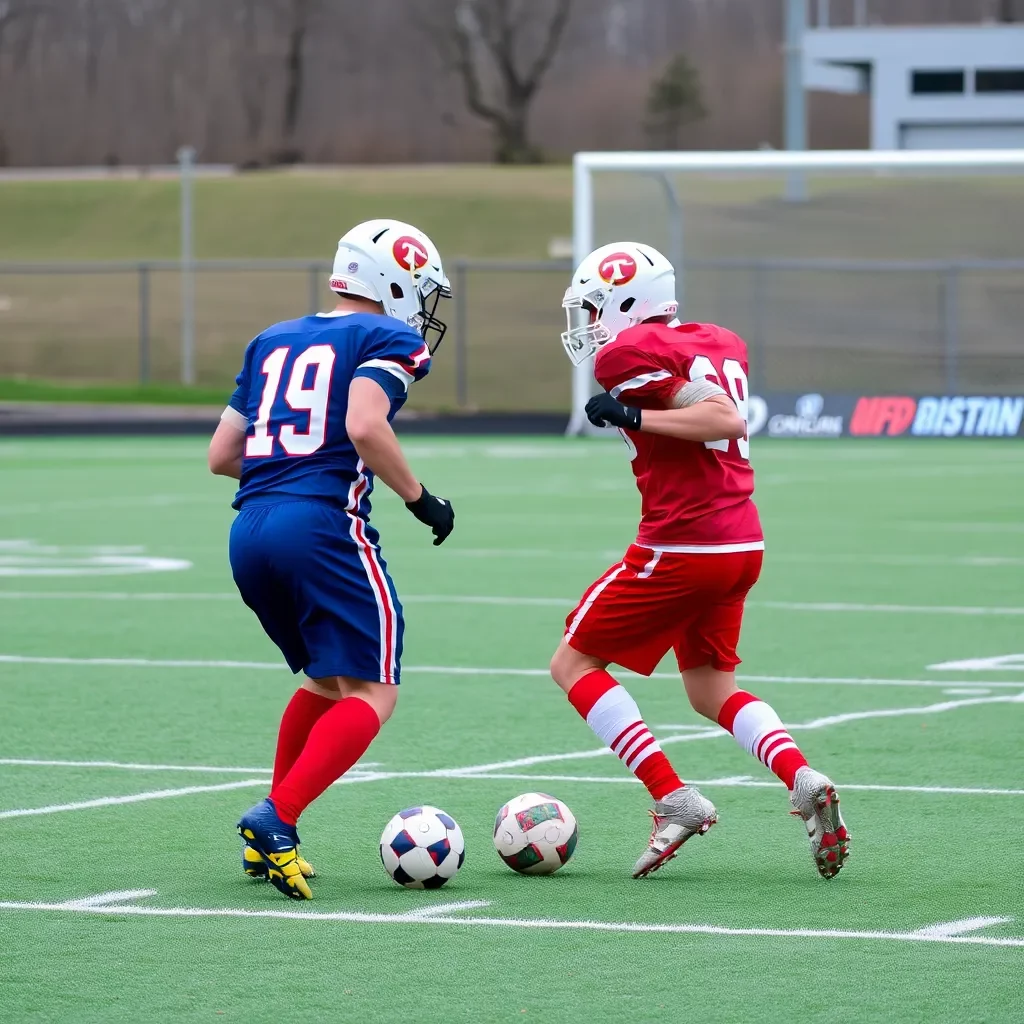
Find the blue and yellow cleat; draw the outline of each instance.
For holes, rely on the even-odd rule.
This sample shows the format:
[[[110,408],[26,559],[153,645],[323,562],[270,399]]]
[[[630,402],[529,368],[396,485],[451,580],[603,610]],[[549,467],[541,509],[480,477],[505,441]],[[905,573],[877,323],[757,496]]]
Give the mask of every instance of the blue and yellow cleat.
[[[268,876],[268,868],[259,852],[243,838],[242,843],[242,869],[245,874],[257,880],[266,880]],[[314,868],[308,861],[304,859],[297,846],[297,862],[303,877],[308,878],[316,877],[316,872]]]
[[[271,800],[267,798],[245,813],[237,826],[238,832],[247,845],[261,857],[266,871],[265,877],[280,891],[291,899],[312,899],[312,893],[302,870],[298,853],[299,839],[295,827],[281,820]],[[247,865],[247,855],[243,852],[243,863]]]

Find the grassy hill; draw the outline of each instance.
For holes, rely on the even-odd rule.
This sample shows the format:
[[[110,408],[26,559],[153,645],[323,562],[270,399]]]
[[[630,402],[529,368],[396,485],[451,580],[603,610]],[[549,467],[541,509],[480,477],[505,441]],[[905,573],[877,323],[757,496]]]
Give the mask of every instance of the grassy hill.
[[[196,255],[201,258],[330,258],[341,234],[353,223],[381,215],[411,221],[431,234],[445,255],[544,258],[549,237],[569,233],[571,214],[571,174],[568,168],[508,168],[448,166],[266,172],[196,180]],[[179,186],[176,180],[0,181],[0,261],[174,259],[179,254]]]

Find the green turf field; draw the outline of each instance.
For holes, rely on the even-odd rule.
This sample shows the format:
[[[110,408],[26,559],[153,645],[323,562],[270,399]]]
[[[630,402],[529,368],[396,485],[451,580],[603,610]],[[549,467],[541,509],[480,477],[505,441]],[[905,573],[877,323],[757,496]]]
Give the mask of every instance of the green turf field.
[[[634,883],[628,873],[647,836],[646,794],[592,736],[544,674],[564,613],[631,538],[638,503],[617,441],[415,439],[407,446],[421,476],[457,505],[458,530],[440,550],[391,496],[379,494],[375,518],[408,616],[404,685],[398,711],[352,777],[330,791],[303,818],[305,850],[320,870],[313,903],[299,906],[240,874],[233,823],[265,791],[279,713],[295,684],[233,590],[226,559],[230,483],[209,477],[201,440],[10,440],[0,443],[0,908],[0,1022],[518,1020],[772,1022],[1019,1022],[1024,964],[1024,753],[1024,592],[1024,449],[1010,442],[754,442],[768,546],[765,576],[752,595],[742,648],[746,685],[774,704],[811,760],[836,778],[853,838],[849,867],[831,884],[818,879],[782,787],[726,736],[703,733],[670,674],[627,682],[679,770],[716,800],[721,823],[652,879]],[[469,855],[460,876],[439,892],[406,892],[382,873],[375,844],[392,813],[422,801],[442,806],[462,824]],[[581,821],[577,856],[552,878],[514,876],[490,848],[494,812],[509,797],[532,788],[555,793]],[[938,669],[945,662],[1017,655],[1017,669]]]

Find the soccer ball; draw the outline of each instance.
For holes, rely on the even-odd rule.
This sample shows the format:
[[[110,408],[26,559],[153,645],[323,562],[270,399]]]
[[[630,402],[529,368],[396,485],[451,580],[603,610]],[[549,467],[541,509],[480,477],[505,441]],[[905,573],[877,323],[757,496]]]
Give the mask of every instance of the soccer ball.
[[[461,829],[451,816],[434,807],[423,806],[402,810],[390,820],[382,833],[380,841],[380,855],[383,866],[395,882],[408,888],[419,889],[436,889],[442,886],[457,873],[465,861],[465,845]]]
[[[571,858],[576,847],[578,836],[577,822],[573,814],[565,804],[551,796],[537,793],[527,793],[514,798],[501,808],[496,819],[494,831],[494,845],[500,857],[511,869],[524,874],[542,875],[554,873]]]

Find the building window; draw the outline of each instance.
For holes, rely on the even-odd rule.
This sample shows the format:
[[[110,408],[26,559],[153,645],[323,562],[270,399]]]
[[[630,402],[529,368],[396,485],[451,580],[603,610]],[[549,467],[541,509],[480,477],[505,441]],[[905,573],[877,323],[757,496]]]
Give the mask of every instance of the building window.
[[[1019,93],[1024,92],[1024,68],[990,68],[986,69],[977,69],[975,73],[975,91],[979,93]]]
[[[911,72],[911,91],[915,94],[962,94],[965,90],[965,71],[950,69],[948,70],[920,70]]]

